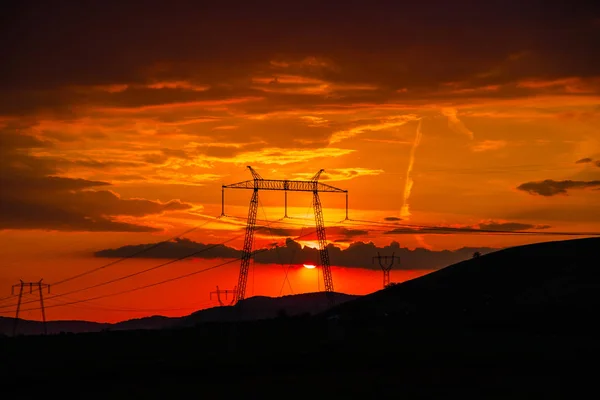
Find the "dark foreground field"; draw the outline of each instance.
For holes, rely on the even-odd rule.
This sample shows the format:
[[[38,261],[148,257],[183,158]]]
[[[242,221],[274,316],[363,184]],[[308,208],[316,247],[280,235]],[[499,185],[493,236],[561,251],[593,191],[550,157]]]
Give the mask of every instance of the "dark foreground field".
[[[357,326],[321,325],[302,318],[237,325],[220,324],[197,329],[33,337],[2,341],[2,360],[3,394],[13,393],[20,398],[39,393],[74,395],[81,398],[123,398],[134,395],[154,398],[220,395],[227,398],[246,395],[253,399],[268,395],[286,398],[359,395],[367,398],[386,397],[426,397],[452,393],[490,398],[512,398],[551,397],[571,393],[592,377],[600,352],[597,337],[581,335],[541,335],[518,331],[491,331],[481,328],[459,330],[452,326],[442,327],[433,324],[422,331],[370,321]]]
[[[576,398],[596,396],[596,373],[600,356],[600,329],[596,327],[600,294],[595,254],[600,244],[597,238],[515,248],[467,261],[405,284],[348,302],[328,312],[312,317],[284,317],[255,322],[204,323],[195,327],[175,330],[132,331],[5,338],[0,341],[0,376],[2,380],[2,396],[33,397],[38,394],[82,398],[176,398],[199,397],[298,398],[331,396],[335,398],[455,398]]]

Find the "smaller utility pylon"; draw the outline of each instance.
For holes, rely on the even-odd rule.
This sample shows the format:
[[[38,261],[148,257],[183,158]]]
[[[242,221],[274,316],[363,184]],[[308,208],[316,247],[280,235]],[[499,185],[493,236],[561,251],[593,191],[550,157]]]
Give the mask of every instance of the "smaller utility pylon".
[[[373,257],[373,263],[377,259],[382,270],[383,274],[383,289],[390,285],[390,272],[396,258],[399,262],[400,258],[394,255],[394,253],[390,256],[381,256],[378,251],[378,255],[375,257]],[[390,260],[388,264],[388,259]]]
[[[29,286],[30,293],[33,293],[34,286],[38,292],[39,290],[40,307],[42,315],[44,334],[47,334],[46,319],[45,313],[45,309],[43,297],[43,289],[47,288],[49,294],[50,292],[50,285],[43,283],[41,278],[39,282],[25,282],[21,280],[19,284],[12,285],[11,294],[14,295],[15,288],[19,287],[19,292],[16,313],[14,321],[13,330],[13,336],[16,336],[16,334],[19,318],[20,308],[25,287]]]
[[[213,294],[216,294],[217,299],[221,307],[225,305],[221,297],[221,294],[225,293],[225,299],[228,300],[227,296],[229,295],[230,293],[232,297],[230,302],[226,305],[234,305],[236,298],[237,289],[235,286],[233,290],[220,290],[218,286],[216,288],[217,290],[210,293],[210,298],[212,301],[213,297],[212,298]]]

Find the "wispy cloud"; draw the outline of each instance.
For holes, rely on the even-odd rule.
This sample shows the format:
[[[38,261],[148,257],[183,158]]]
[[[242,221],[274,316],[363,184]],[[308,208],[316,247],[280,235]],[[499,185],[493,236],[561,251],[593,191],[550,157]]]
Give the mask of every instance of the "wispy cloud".
[[[441,110],[442,114],[448,118],[448,126],[454,131],[460,134],[467,135],[470,139],[474,139],[474,135],[472,131],[470,131],[458,117],[458,113],[457,109],[448,107]]]
[[[486,140],[473,144],[471,148],[475,152],[482,152],[489,151],[498,150],[507,146],[508,142],[504,140]]]
[[[380,131],[404,125],[409,122],[419,120],[419,116],[412,114],[407,114],[409,115],[394,116],[383,119],[376,123],[360,125],[344,130],[337,131],[333,133],[330,139],[330,143],[337,143],[364,133],[369,132]]]
[[[265,148],[258,151],[243,152],[229,158],[222,157],[213,159],[213,161],[218,162],[241,164],[246,165],[251,162],[262,164],[284,165],[309,161],[322,158],[340,157],[357,151],[353,149],[347,149],[328,147],[324,148],[308,149],[293,149],[271,148]]]
[[[335,168],[333,169],[327,169],[321,176],[319,181],[343,181],[365,176],[375,176],[384,173],[384,171],[380,169],[356,168]],[[294,175],[301,179],[310,179],[315,173],[297,173]]]

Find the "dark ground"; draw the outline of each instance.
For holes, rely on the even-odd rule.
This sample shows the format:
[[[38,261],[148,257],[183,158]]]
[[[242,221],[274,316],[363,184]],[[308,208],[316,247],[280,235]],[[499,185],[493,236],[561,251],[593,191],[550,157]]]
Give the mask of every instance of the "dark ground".
[[[119,398],[132,395],[155,398],[212,395],[262,397],[268,394],[283,398],[300,398],[308,396],[342,396],[423,398],[451,394],[470,395],[486,398],[560,398],[578,388],[595,372],[600,346],[596,334],[568,333],[542,335],[527,331],[431,325],[418,330],[379,321],[362,321],[351,324],[311,322],[309,318],[289,318],[255,323],[222,324],[172,331],[132,331],[14,338],[1,340],[3,394],[13,393],[21,398],[38,392],[80,395],[85,391],[85,398]]]
[[[599,281],[595,255],[600,243],[597,238],[520,247],[470,260],[405,284],[340,305],[331,312],[316,316],[282,317],[264,321],[204,323],[193,328],[149,331],[131,331],[4,338],[0,340],[0,376],[2,380],[2,396],[34,397],[38,394],[83,398],[174,398],[193,397],[302,398],[310,397],[393,398],[569,398],[596,397],[596,372],[600,354],[600,331],[595,320],[600,302]],[[502,279],[502,268],[510,274],[510,278]]]

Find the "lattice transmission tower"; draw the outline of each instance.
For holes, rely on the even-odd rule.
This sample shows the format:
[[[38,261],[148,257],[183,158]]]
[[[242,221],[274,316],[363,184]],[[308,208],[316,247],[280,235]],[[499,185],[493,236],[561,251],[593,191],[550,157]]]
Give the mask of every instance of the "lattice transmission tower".
[[[382,270],[383,274],[383,287],[385,288],[390,285],[390,272],[394,263],[395,259],[399,260],[399,257],[394,255],[394,253],[390,256],[381,256],[378,251],[378,255],[375,257],[373,257],[373,263],[377,259]],[[388,264],[388,257],[391,260]]]
[[[225,216],[224,208],[225,202],[225,189],[248,189],[253,191],[249,207],[245,236],[236,295],[236,302],[244,299],[247,283],[249,269],[253,246],[255,228],[259,202],[258,194],[259,190],[266,190],[285,191],[285,216],[287,216],[287,191],[313,192],[313,204],[321,265],[323,272],[325,291],[333,293],[334,289],[330,266],[323,215],[319,192],[342,193],[346,194],[346,219],[348,219],[348,191],[329,185],[318,182],[320,176],[324,170],[322,169],[314,175],[310,181],[298,180],[285,180],[263,179],[252,167],[248,167],[254,179],[222,186],[222,211],[221,216]]]
[[[29,287],[30,294],[32,294],[35,288],[39,293],[40,307],[42,316],[43,324],[44,334],[47,334],[46,319],[45,313],[45,309],[43,297],[43,289],[47,289],[50,294],[50,285],[43,283],[41,278],[39,282],[25,282],[21,280],[19,284],[13,285],[11,291],[12,295],[14,295],[15,288],[19,288],[18,300],[15,317],[13,325],[13,336],[16,335],[19,317],[23,294],[26,287]]]
[[[221,295],[223,294],[225,295],[225,299],[230,302],[227,305],[233,305],[235,302],[235,294],[237,291],[236,287],[232,290],[228,289],[223,290],[221,289],[217,286],[215,291],[210,292],[210,297],[211,301],[213,299],[213,295],[216,295],[218,301],[221,307],[226,305],[223,301]],[[228,295],[231,295],[231,300],[228,299]]]

